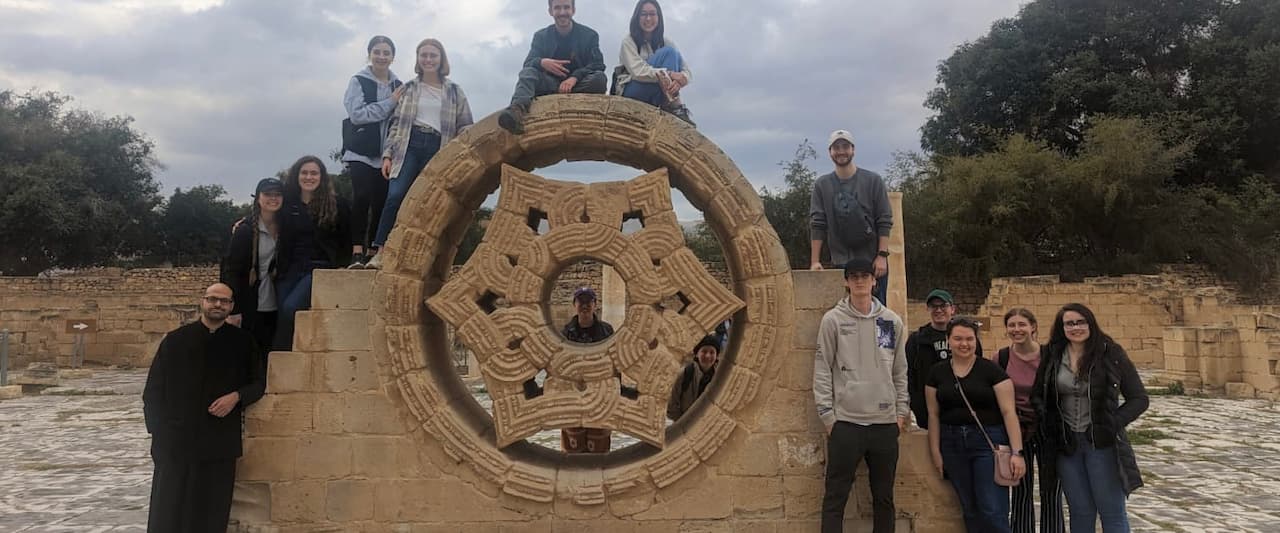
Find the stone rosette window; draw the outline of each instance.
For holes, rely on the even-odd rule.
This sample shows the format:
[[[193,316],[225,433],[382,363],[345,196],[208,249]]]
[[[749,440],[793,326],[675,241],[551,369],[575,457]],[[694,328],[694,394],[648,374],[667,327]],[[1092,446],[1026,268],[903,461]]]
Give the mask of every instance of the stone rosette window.
[[[793,308],[790,269],[777,235],[767,223],[759,196],[729,158],[696,130],[651,106],[619,97],[576,95],[537,98],[526,121],[526,134],[514,137],[499,128],[491,115],[445,146],[424,170],[407,197],[387,246],[375,289],[375,353],[387,372],[383,385],[425,444],[439,446],[454,462],[504,494],[535,502],[571,501],[581,505],[603,504],[607,497],[656,491],[705,466],[740,427],[755,428],[760,398],[774,386],[781,358],[788,354]],[[591,345],[572,344],[556,334],[545,307],[551,280],[562,267],[586,258],[611,264],[627,284],[626,318],[609,340]],[[734,335],[716,383],[678,423],[665,427],[665,405],[680,365],[701,336],[732,314]],[[671,187],[679,189],[703,213],[723,246],[734,290],[724,290],[686,247],[671,204]],[[645,443],[597,457],[565,456],[523,441],[538,430],[574,426],[601,427],[627,432]],[[640,169],[646,173],[629,181],[586,184],[548,180],[529,171],[565,160],[603,160]],[[494,404],[492,418],[479,408],[453,370],[445,333],[447,323],[475,354]],[[461,271],[450,277],[448,268],[473,212],[501,184],[499,202],[481,244]],[[542,369],[548,373],[545,395],[526,399],[520,385]],[[619,395],[617,374],[634,378],[641,393],[635,401]],[[640,218],[644,229],[626,236],[618,229],[625,218]],[[676,295],[684,304],[681,309],[662,308],[661,301]],[[544,217],[551,229],[541,236],[530,226]]]

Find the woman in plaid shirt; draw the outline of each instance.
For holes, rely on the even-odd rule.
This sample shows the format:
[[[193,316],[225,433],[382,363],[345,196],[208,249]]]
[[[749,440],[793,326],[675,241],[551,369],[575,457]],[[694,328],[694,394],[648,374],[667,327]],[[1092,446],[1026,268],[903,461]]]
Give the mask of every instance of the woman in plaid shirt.
[[[420,42],[416,49],[415,78],[404,85],[404,91],[390,125],[390,131],[382,159],[382,175],[389,180],[388,193],[372,248],[378,249],[385,243],[396,220],[401,202],[421,171],[441,147],[474,122],[466,96],[460,86],[447,78],[450,68],[446,53],[441,43],[437,39],[429,38]],[[381,267],[381,255],[375,255],[366,266],[375,270]]]

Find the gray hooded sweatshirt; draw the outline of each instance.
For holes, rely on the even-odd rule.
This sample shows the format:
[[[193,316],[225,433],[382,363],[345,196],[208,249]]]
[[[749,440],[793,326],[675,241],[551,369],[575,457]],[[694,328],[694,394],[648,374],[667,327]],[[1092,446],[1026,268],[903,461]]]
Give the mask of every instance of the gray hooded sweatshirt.
[[[900,317],[873,298],[872,311],[864,315],[851,306],[848,295],[822,317],[817,338],[813,389],[818,415],[828,429],[838,420],[862,425],[896,423],[898,417],[910,415],[904,326]]]
[[[349,81],[343,100],[348,117],[354,124],[361,125],[381,122],[381,135],[384,146],[388,133],[389,121],[398,103],[391,99],[393,91],[391,84],[400,81],[393,72],[389,72],[389,83],[382,83],[374,76],[371,67],[367,66],[362,70],[356,73]],[[344,151],[342,158],[344,162],[358,161],[379,170],[382,164],[381,157],[372,158],[350,151]],[[358,77],[374,80],[377,84],[377,102],[365,103],[363,90]]]

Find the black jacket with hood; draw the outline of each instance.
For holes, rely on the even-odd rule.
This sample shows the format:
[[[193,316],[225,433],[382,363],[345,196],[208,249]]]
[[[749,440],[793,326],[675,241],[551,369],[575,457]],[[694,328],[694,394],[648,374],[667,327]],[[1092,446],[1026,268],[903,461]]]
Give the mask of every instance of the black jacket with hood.
[[[1124,350],[1109,338],[1100,354],[1093,359],[1087,372],[1090,403],[1091,426],[1085,434],[1096,449],[1116,448],[1120,481],[1127,495],[1144,485],[1134,455],[1125,430],[1126,426],[1136,420],[1149,406],[1149,398],[1136,368]],[[1039,436],[1048,457],[1075,454],[1079,444],[1061,416],[1056,380],[1056,373],[1066,352],[1066,345],[1053,345],[1047,350],[1038,371],[1031,399],[1037,414]]]

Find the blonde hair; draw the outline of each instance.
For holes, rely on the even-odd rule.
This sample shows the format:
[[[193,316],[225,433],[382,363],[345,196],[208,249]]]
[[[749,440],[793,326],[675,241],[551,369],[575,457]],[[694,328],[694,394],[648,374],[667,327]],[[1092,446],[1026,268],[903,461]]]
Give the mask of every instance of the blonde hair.
[[[415,49],[414,66],[414,70],[420,80],[423,73],[416,57],[420,52],[422,47],[429,45],[435,47],[440,52],[441,58],[440,65],[437,70],[438,75],[442,79],[450,74],[450,65],[448,60],[446,51],[440,41],[434,38],[426,38],[421,41]]]

